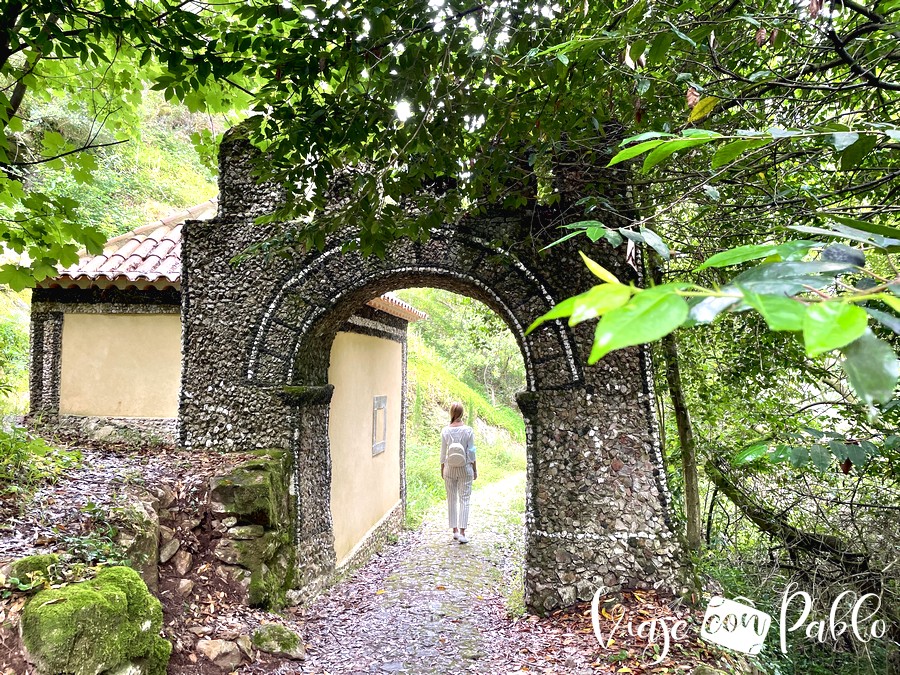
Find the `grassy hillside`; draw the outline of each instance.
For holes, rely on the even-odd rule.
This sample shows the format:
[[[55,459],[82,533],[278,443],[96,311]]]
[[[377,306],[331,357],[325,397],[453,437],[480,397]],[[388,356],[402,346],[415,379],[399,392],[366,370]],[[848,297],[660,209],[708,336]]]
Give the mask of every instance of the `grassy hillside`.
[[[77,213],[82,220],[97,226],[108,236],[114,236],[161,217],[175,209],[189,207],[207,200],[217,194],[216,169],[202,161],[191,140],[192,136],[210,127],[210,118],[190,114],[185,107],[168,104],[158,92],[146,92],[129,142],[93,151],[97,164],[90,183],[79,183],[70,172],[50,165],[39,165],[32,178],[37,187],[54,195],[75,198],[81,205]],[[30,122],[26,129],[27,137],[36,141],[46,132],[55,131],[74,143],[87,136],[93,122],[91,117],[63,99],[32,108],[29,112]],[[108,142],[115,139],[101,135],[100,141]]]
[[[16,293],[5,287],[0,287],[0,398],[0,413],[23,412],[27,401],[27,390],[29,351],[29,305],[30,291]]]
[[[432,288],[414,288],[401,291],[396,294],[428,314],[428,319],[411,325],[411,333],[419,337],[430,347],[449,373],[478,392],[494,407],[504,407],[516,409],[515,394],[523,389],[525,380],[524,363],[518,346],[508,328],[499,316],[483,304],[471,298]]]

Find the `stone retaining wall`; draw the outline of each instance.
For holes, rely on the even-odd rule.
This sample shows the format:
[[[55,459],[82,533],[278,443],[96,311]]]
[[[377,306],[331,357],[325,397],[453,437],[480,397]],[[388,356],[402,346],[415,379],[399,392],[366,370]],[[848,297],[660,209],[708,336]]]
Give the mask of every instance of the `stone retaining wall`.
[[[271,449],[254,452],[256,457],[237,466],[227,473],[210,479],[209,511],[215,520],[214,528],[220,535],[214,549],[214,556],[222,563],[220,570],[246,586],[248,604],[276,609],[285,604],[287,592],[294,586],[294,577],[297,564],[294,539],[296,515],[294,496],[292,490],[293,462],[289,453],[283,450]]]

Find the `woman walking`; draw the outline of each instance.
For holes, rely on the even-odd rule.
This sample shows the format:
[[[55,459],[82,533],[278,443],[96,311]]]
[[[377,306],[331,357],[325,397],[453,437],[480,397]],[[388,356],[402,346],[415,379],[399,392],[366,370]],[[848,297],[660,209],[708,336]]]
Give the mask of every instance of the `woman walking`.
[[[464,407],[460,402],[453,402],[450,407],[450,424],[441,430],[441,452],[440,456],[441,474],[444,480],[448,499],[449,525],[453,531],[453,538],[461,544],[469,543],[466,533],[472,484],[477,477],[477,465],[475,459],[474,433],[471,427],[463,424]]]

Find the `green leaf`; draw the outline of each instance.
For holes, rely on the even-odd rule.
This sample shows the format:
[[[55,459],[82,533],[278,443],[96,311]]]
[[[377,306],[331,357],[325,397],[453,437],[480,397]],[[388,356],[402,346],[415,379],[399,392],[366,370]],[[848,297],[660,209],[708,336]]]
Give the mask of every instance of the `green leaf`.
[[[658,147],[654,149],[645,157],[641,172],[646,173],[652,168],[676,152],[705,144],[713,140],[713,137],[704,137],[702,138],[693,138],[670,140],[664,142]]]
[[[847,459],[851,461],[853,465],[860,467],[864,466],[867,460],[867,454],[864,448],[855,443],[846,443],[834,440],[829,442],[829,448],[833,455],[840,461]]]
[[[710,96],[700,99],[692,109],[687,120],[690,122],[696,122],[702,120],[710,115],[720,99],[714,96]]]
[[[578,229],[578,230],[568,233],[562,237],[554,241],[541,249],[542,250],[546,250],[550,248],[566,241],[582,234],[586,231],[582,229]]]
[[[670,256],[670,252],[668,247],[660,237],[654,232],[644,227],[640,227],[640,232],[643,237],[645,242],[659,254],[664,260],[669,260]]]
[[[586,234],[589,239],[593,242],[595,242],[602,238],[604,238],[608,230],[604,227],[591,227],[586,230]]]
[[[900,335],[900,318],[883,311],[869,307],[864,307],[866,312],[884,326],[891,330],[896,334]]]
[[[862,467],[866,464],[868,457],[864,447],[856,444],[847,444],[847,456],[855,466]]]
[[[812,249],[821,245],[817,242],[809,240],[795,240],[783,243],[778,246],[778,255],[785,261],[799,261]]]
[[[765,258],[778,252],[778,247],[775,245],[748,245],[742,246],[715,254],[698,267],[697,266],[696,271],[702,270],[709,267],[725,267],[753,260]]]
[[[64,138],[60,133],[53,131],[47,131],[43,134],[42,143],[42,155],[45,157],[53,157],[62,153],[65,149],[67,144]]]
[[[664,140],[649,140],[624,149],[617,153],[610,161],[607,166],[612,166],[642,154],[662,144]]]
[[[900,374],[900,362],[890,345],[874,336],[868,329],[862,336],[843,349],[844,358],[842,365],[851,386],[859,399],[867,405],[890,402]]]
[[[597,324],[594,343],[588,362],[594,364],[609,352],[621,348],[654,341],[666,335],[682,324],[688,317],[689,309],[685,300],[677,294],[679,285],[666,284],[639,292],[626,305],[605,314]]]
[[[715,169],[732,162],[738,157],[749,150],[765,145],[769,141],[766,139],[754,139],[752,140],[740,140],[725,144],[717,149],[711,161],[711,168]]]
[[[674,134],[655,131],[649,131],[633,136],[629,137],[621,141],[619,145],[621,147],[636,142],[660,138],[670,138],[675,136]]]
[[[831,213],[823,215],[837,222],[858,230],[891,238],[900,238],[900,228],[889,226],[884,226],[861,220]]]
[[[28,268],[21,267],[14,264],[9,263],[0,266],[0,284],[5,284],[11,287],[13,290],[18,292],[34,285],[35,281]]]
[[[623,237],[617,232],[611,230],[607,230],[604,236],[609,243],[612,247],[616,247],[620,245],[623,241]]]
[[[744,291],[744,301],[759,312],[771,330],[776,331],[801,331],[806,313],[806,304],[794,299],[779,295],[763,295],[749,291]]]
[[[643,55],[647,47],[647,42],[644,40],[636,40],[631,46],[629,50],[629,55],[632,60],[636,63]]]
[[[768,458],[771,462],[780,463],[789,460],[791,455],[791,447],[782,444],[779,444],[770,449]]]
[[[652,41],[647,57],[648,65],[655,65],[660,63],[674,40],[673,34],[668,31],[662,31]]]
[[[859,165],[862,160],[874,149],[878,142],[878,137],[872,134],[866,134],[842,152],[841,157],[841,169],[845,171],[851,170]]]
[[[875,246],[882,249],[886,249],[895,245],[900,245],[900,239],[894,239],[883,237],[880,235],[867,233],[857,229],[841,225],[836,225],[833,229],[829,229],[806,226],[787,226],[792,230],[809,234],[814,234],[864,243]]]
[[[776,140],[780,139],[793,137],[801,134],[801,132],[796,130],[791,130],[785,129],[778,127],[772,127],[768,129],[769,135]]]
[[[712,322],[720,313],[730,308],[741,301],[742,297],[729,297],[711,296],[703,298],[692,298],[688,303],[690,308],[689,319],[686,325],[692,325]],[[730,287],[726,287],[723,291],[735,290]]]
[[[827,449],[822,445],[817,443],[812,445],[810,448],[810,458],[814,466],[821,471],[827,470],[831,464],[832,456],[828,449]]]
[[[809,449],[801,446],[797,446],[795,447],[790,447],[790,456],[789,460],[791,465],[796,468],[800,468],[806,465],[810,459]]]
[[[737,453],[732,459],[731,464],[736,467],[745,466],[750,464],[762,458],[768,453],[769,447],[765,444],[755,444]]]
[[[545,322],[561,318],[570,316],[575,306],[578,296],[574,296],[566,299],[560,302],[547,312],[538,318],[530,325],[526,331],[526,335],[530,333]]]
[[[837,151],[843,151],[858,141],[859,137],[859,134],[854,132],[838,132],[831,135],[831,142]]]
[[[697,46],[696,42],[689,37],[677,28],[671,21],[664,19],[665,23],[669,25],[673,33],[680,39],[688,43],[693,47]]]
[[[827,301],[807,305],[802,329],[807,355],[814,356],[848,345],[862,335],[867,330],[868,318],[864,310],[856,305],[835,301]]]
[[[732,280],[734,284],[760,294],[783,295],[790,296],[806,291],[810,288],[822,288],[832,283],[831,277],[854,268],[850,266],[840,263],[813,261],[809,262],[792,261],[765,263],[744,271]]]
[[[569,323],[570,327],[580,323],[603,315],[610,311],[626,304],[631,297],[633,291],[631,287],[615,283],[608,283],[593,287],[588,291],[576,297],[574,306]]]
[[[588,269],[596,276],[605,282],[615,284],[620,284],[619,280],[611,273],[582,252],[579,252]]]

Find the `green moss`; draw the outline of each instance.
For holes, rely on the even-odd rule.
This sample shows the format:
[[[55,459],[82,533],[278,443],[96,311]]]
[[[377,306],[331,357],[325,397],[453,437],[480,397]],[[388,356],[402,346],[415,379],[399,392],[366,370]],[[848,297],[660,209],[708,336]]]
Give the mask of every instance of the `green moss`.
[[[42,554],[29,556],[20,559],[13,562],[10,567],[8,577],[17,579],[21,582],[28,582],[39,578],[50,579],[53,570],[60,562],[58,554]]]
[[[251,640],[253,645],[262,651],[270,653],[289,653],[298,649],[301,645],[300,637],[295,633],[278,624],[267,624],[260,627],[253,635]]]
[[[285,606],[287,591],[293,587],[296,559],[293,533],[296,528],[294,502],[289,492],[292,472],[292,454],[282,449],[266,449],[253,452],[254,457],[233,469],[229,474],[211,479],[211,497],[217,514],[236,517],[242,525],[261,525],[267,529],[261,536],[243,539],[235,538],[226,545],[234,553],[233,561],[250,572],[248,591],[250,604],[275,609]]]
[[[144,659],[142,664],[145,675],[166,675],[167,667],[172,651],[172,647],[171,643],[161,637],[157,637],[150,654]]]
[[[282,387],[279,393],[280,397],[288,403],[297,404],[313,405],[318,404],[328,404],[331,400],[334,388],[331,384],[323,386],[301,386],[291,385]]]
[[[264,606],[275,611],[286,605],[286,592],[293,587],[296,554],[289,532],[277,532],[269,532],[257,540],[235,541],[234,545],[239,554],[239,564],[248,569],[251,573],[248,591],[250,604],[256,606]]]
[[[102,570],[95,579],[41,592],[34,596],[24,608],[21,624],[23,642],[37,664],[40,672],[91,675],[105,671],[114,671],[131,663],[138,664],[145,675],[160,675],[164,673],[171,646],[158,635],[162,625],[162,612],[160,602],[150,594],[146,586],[135,571],[125,566]]]
[[[238,517],[241,521],[264,525],[268,527],[278,527],[292,520],[292,502],[289,495],[291,464],[289,453],[278,448],[253,452],[259,459],[252,459],[236,467],[228,474],[213,478],[210,484],[212,500],[220,504],[225,513]]]

